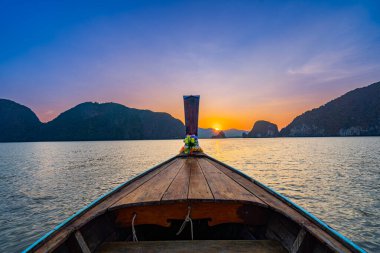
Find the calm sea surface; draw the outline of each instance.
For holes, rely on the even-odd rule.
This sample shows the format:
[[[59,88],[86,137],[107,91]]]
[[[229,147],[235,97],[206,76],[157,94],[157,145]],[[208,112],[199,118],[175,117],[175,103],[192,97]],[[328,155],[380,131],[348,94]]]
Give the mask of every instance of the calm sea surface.
[[[134,176],[176,154],[183,143],[179,140],[167,141],[131,141],[85,142],[17,143],[0,143],[0,252],[19,252],[75,212],[101,195]],[[380,137],[364,137],[362,138],[294,138],[201,140],[200,143],[206,153],[240,170],[285,195],[370,252],[380,252]]]

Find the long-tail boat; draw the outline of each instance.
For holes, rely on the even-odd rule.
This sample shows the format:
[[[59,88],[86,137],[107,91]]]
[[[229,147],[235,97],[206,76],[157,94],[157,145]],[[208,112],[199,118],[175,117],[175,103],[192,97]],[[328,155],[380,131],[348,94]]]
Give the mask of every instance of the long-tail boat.
[[[180,154],[152,168],[114,189],[75,214],[29,247],[23,252],[84,252],[195,252],[316,252],[365,252],[364,250],[285,197],[239,171],[203,153],[198,146],[197,136],[198,126],[199,96],[184,96],[185,107],[186,145]]]

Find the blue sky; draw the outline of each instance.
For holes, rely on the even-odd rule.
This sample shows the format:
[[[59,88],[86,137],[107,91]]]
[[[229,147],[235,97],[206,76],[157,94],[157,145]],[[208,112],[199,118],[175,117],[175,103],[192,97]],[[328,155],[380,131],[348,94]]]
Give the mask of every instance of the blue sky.
[[[128,106],[167,112],[183,120],[182,94],[201,94],[200,126],[205,127],[220,126],[224,128],[234,127],[248,129],[259,119],[269,120],[283,127],[295,116],[304,111],[320,105],[356,87],[361,87],[380,80],[380,1],[225,1],[101,1],[0,1],[0,97],[11,99],[31,107],[44,122],[56,117],[59,113],[85,101],[118,102]]]

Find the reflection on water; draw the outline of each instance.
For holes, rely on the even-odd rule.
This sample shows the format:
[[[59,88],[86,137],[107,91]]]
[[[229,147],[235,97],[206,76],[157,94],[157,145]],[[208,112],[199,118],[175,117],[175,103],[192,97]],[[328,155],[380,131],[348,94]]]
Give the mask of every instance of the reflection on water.
[[[178,139],[167,141],[133,141],[87,142],[25,143],[0,143],[0,247],[3,252],[18,252],[88,203],[130,178],[176,154],[182,144]],[[201,146],[210,155],[238,169],[287,196],[369,251],[380,252],[380,186],[380,138],[292,138],[262,139],[225,139],[201,140]]]

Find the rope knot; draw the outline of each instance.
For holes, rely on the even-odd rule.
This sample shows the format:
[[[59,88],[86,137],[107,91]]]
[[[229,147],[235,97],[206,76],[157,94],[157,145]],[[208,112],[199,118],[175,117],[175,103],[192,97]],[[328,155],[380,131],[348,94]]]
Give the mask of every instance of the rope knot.
[[[138,238],[137,237],[134,225],[135,219],[137,215],[135,212],[132,219],[132,228],[133,242],[138,242]]]
[[[190,216],[191,212],[191,208],[192,207],[188,206],[188,212],[179,230],[176,234],[178,236],[183,230],[188,222],[190,222],[191,230],[191,238],[193,241],[193,224],[192,220]]]

